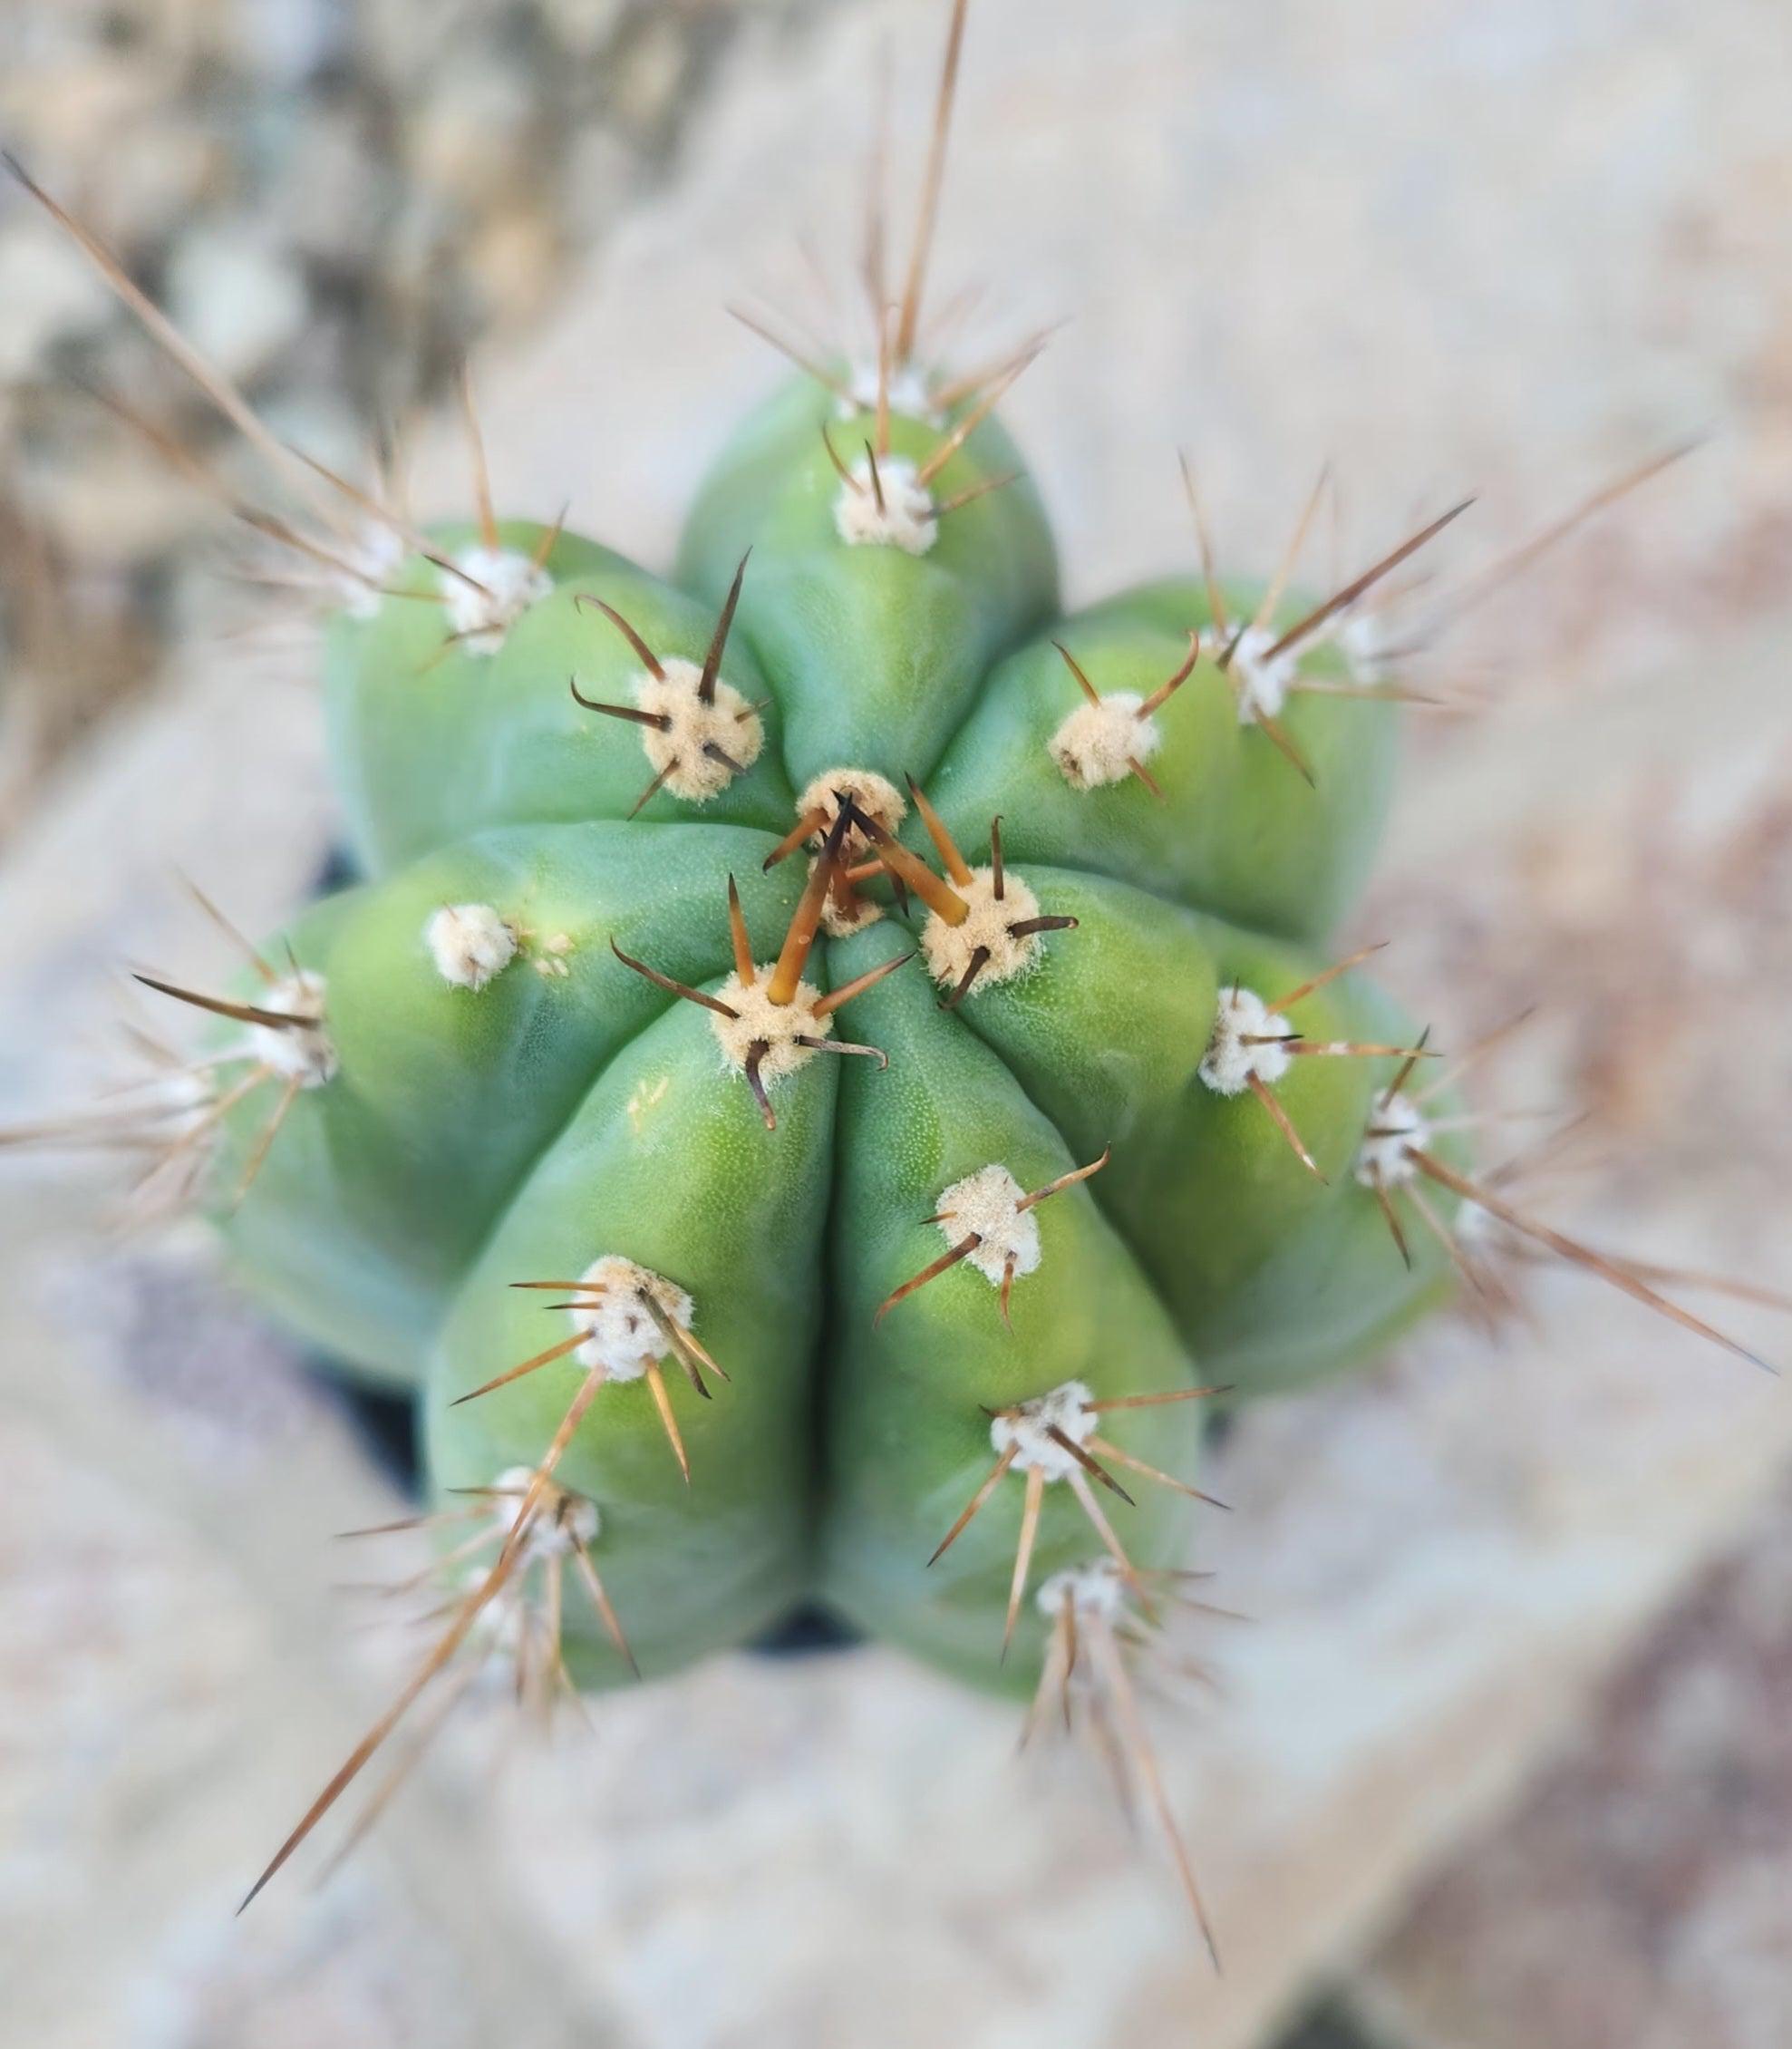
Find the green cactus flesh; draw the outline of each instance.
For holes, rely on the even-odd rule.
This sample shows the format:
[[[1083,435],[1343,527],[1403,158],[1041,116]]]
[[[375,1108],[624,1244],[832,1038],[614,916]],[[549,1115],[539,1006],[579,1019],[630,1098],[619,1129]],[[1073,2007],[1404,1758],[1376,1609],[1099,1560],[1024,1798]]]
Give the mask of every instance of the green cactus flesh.
[[[265,1091],[234,1106],[212,1185],[240,1271],[296,1326],[358,1370],[418,1388],[432,1485],[444,1503],[552,1457],[555,1492],[596,1507],[589,1555],[626,1638],[589,1605],[566,1618],[581,1680],[666,1670],[758,1631],[805,1595],[973,1682],[1023,1687],[1037,1676],[1049,1632],[1024,1588],[1113,1552],[1140,1572],[1177,1560],[1208,1389],[1241,1400],[1322,1375],[1369,1352],[1441,1295],[1448,1263],[1425,1228],[1387,1229],[1409,1196],[1358,1170],[1415,1025],[1327,950],[1371,855],[1393,766],[1393,706],[1297,684],[1349,683],[1345,658],[1322,637],[1281,656],[1269,702],[1261,654],[1310,607],[1291,594],[1234,647],[1262,592],[1167,580],[1059,621],[1050,529],[994,418],[889,419],[875,477],[838,452],[874,447],[881,427],[804,379],[753,415],[698,498],[673,588],[595,543],[525,525],[438,530],[378,599],[331,622],[327,655],[331,750],[363,882],[315,906],[266,947],[259,1008],[315,1022],[251,1024],[285,1098],[278,1144],[268,1145]]]

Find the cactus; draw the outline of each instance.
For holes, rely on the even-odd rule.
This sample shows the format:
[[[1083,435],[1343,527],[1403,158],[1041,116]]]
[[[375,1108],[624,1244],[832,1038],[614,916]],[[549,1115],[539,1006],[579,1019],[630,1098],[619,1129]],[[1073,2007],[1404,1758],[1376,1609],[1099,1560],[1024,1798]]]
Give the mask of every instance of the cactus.
[[[746,422],[699,491],[670,580],[568,530],[496,518],[479,457],[474,520],[426,529],[274,444],[232,393],[219,398],[321,517],[323,537],[254,514],[333,589],[324,655],[331,754],[359,880],[252,947],[234,989],[151,988],[215,1015],[216,1036],[128,1116],[167,1174],[193,1182],[250,1287],[351,1370],[416,1390],[450,1597],[436,1647],[275,1859],[274,1870],[450,1664],[502,1650],[586,1688],[665,1674],[760,1631],[805,1597],[972,1684],[1045,1696],[1102,1688],[1199,1908],[1127,1676],[1131,1649],[1179,1598],[1205,1414],[1347,1369],[1455,1294],[1491,1301],[1499,1243],[1541,1246],[1729,1345],[1660,1294],[1647,1269],[1564,1238],[1475,1170],[1472,1120],[1419,1026],[1333,938],[1361,886],[1390,790],[1402,684],[1373,647],[1389,578],[1465,509],[1456,506],[1327,594],[1298,581],[1313,500],[1266,582],[1221,576],[1189,471],[1193,569],[1061,618],[1050,523],[994,407],[1039,350],[1037,337],[984,373],[953,378],[925,344],[926,261],[965,9],[958,0],[912,257],[898,288],[872,278],[873,353],[810,358]]]

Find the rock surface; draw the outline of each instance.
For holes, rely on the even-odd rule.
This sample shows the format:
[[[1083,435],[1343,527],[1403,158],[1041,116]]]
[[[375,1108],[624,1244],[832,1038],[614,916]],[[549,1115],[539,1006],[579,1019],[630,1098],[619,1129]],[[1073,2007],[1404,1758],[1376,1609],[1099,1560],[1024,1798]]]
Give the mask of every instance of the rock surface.
[[[527,332],[556,300],[572,265],[664,171],[724,48],[744,22],[778,22],[802,10],[792,0],[474,0],[426,33],[412,0],[10,0],[0,21],[0,142],[82,217],[285,432],[332,463],[356,465],[377,439],[442,393],[469,348]],[[200,543],[231,532],[215,499],[165,472],[138,439],[93,406],[92,389],[121,395],[199,453],[236,470],[225,425],[179,375],[152,368],[133,325],[71,243],[0,177],[0,515],[16,500],[45,559],[24,565],[0,548],[0,840],[92,717],[154,685],[185,615],[219,616],[215,560],[199,567]],[[49,588],[66,615],[57,633],[42,631],[33,598]]]
[[[1499,1831],[1474,1840],[1421,1895],[1409,1919],[1361,1973],[1357,1995],[1377,2024],[1410,2049],[1518,2049],[1518,2044],[1572,2044],[1578,2049],[1778,2049],[1792,2005],[1792,1747],[1785,1705],[1792,1683],[1792,1507],[1783,1491],[1753,1524],[1740,1553],[1708,1577],[1602,1692],[1595,1713]]]

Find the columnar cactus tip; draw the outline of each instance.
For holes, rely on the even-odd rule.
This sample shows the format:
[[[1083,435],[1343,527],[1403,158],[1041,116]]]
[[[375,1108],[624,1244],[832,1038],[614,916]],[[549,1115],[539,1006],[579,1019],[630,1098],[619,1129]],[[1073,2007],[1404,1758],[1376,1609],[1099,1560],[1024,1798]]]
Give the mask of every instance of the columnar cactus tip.
[[[1199,568],[1061,618],[1051,527],[993,407],[1041,346],[954,380],[922,347],[926,257],[965,6],[958,0],[915,248],[898,299],[873,281],[874,361],[814,360],[747,421],[699,492],[671,582],[574,531],[495,518],[479,454],[476,521],[419,533],[345,485],[324,498],[333,607],[325,658],[330,747],[360,882],[305,910],[224,996],[149,984],[220,1016],[223,1037],[177,1076],[205,1099],[142,1111],[136,1131],[193,1167],[241,1274],[298,1329],[360,1373],[415,1388],[450,1570],[479,1558],[429,1661],[279,1852],[276,1869],[410,1704],[455,1656],[519,1649],[552,1617],[543,1668],[592,1685],[667,1672],[757,1633],[805,1597],[975,1684],[1109,1698],[1195,1896],[1127,1675],[1131,1649],[1177,1593],[1206,1408],[1288,1389],[1372,1355],[1459,1282],[1481,1291],[1488,1219],[1667,1309],[1643,1270],[1550,1231],[1475,1176],[1465,1121],[1420,1030],[1329,940],[1363,879],[1392,775],[1399,680],[1361,650],[1390,576],[1464,510],[1456,506],[1323,597],[1295,588],[1309,510],[1267,586],[1222,578],[1187,465]]]

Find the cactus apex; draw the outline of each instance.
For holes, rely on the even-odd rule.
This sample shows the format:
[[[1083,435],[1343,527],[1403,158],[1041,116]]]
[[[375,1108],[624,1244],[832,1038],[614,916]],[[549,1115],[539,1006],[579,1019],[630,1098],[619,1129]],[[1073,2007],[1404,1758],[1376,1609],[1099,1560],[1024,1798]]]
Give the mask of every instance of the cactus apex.
[[[896,956],[826,995],[802,976],[821,925],[825,908],[842,872],[840,850],[855,812],[844,796],[821,853],[813,865],[775,963],[755,964],[734,879],[729,878],[729,918],[735,968],[713,996],[666,976],[625,953],[612,939],[612,950],[625,966],[656,986],[708,1011],[724,1067],[745,1075],[768,1130],[777,1129],[770,1087],[802,1069],[818,1052],[869,1057],[886,1066],[888,1062],[877,1049],[833,1038],[833,1012],[903,965],[908,955]]]
[[[797,823],[763,860],[768,871],[805,843],[819,854],[842,807],[847,814],[847,829],[822,913],[822,928],[830,938],[844,938],[882,918],[883,907],[859,892],[858,885],[883,871],[881,861],[866,858],[872,853],[871,828],[875,824],[891,834],[907,814],[907,804],[890,781],[873,771],[838,766],[812,778],[799,798]]]
[[[850,813],[841,849],[845,859],[857,862],[868,853],[873,825],[893,833],[907,815],[908,804],[894,783],[875,771],[839,765],[813,777],[798,798],[799,825],[766,860],[768,869],[805,840],[819,851],[841,807]]]

